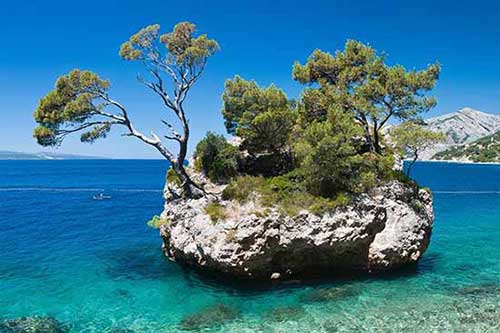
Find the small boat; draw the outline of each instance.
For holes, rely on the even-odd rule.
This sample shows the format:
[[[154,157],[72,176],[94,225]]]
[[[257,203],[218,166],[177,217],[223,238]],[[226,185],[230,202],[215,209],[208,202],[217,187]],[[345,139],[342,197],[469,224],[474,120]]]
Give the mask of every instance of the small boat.
[[[102,193],[97,194],[99,195],[94,195],[93,198],[93,200],[100,200],[111,199],[111,196],[105,195]]]

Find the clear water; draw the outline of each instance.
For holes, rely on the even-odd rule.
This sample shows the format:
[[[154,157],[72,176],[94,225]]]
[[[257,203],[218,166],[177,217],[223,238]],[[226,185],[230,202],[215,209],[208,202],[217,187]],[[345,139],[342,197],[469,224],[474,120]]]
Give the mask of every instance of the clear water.
[[[161,190],[167,164],[162,161],[136,161],[102,160],[98,161],[0,161],[0,320],[32,315],[51,316],[71,326],[71,332],[139,332],[176,332],[182,329],[211,332],[489,332],[500,332],[500,166],[420,163],[414,167],[414,177],[434,190],[436,220],[430,248],[417,266],[384,276],[322,281],[282,286],[253,286],[204,278],[162,258],[157,231],[147,227],[145,221],[162,210]],[[94,201],[91,196],[102,191],[112,196],[112,200]]]

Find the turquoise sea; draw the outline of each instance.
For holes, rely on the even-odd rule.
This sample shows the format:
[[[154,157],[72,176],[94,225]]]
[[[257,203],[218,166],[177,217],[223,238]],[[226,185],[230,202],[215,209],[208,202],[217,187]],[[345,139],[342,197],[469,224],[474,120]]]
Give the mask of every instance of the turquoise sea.
[[[418,163],[414,168],[414,177],[434,191],[436,220],[430,247],[418,265],[386,275],[280,285],[259,286],[200,276],[163,258],[160,250],[161,242],[156,230],[146,227],[146,220],[161,212],[163,203],[161,190],[167,165],[164,161],[140,160],[99,160],[69,161],[0,161],[0,320],[35,315],[50,316],[71,327],[70,332],[146,332],[155,333],[184,331],[227,332],[500,332],[500,166],[435,163]],[[94,201],[91,196],[101,192],[111,195],[111,200]]]

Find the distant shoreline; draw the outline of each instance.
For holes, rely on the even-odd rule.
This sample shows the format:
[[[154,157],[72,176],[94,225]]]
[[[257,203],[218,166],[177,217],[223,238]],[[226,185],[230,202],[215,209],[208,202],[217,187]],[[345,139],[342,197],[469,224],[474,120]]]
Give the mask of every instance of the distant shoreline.
[[[125,160],[156,161],[162,161],[165,159],[159,158],[125,158],[103,157],[86,157],[64,158],[1,158],[0,156],[0,161],[88,161],[92,160],[115,161]],[[467,161],[445,160],[418,160],[415,162],[434,163],[446,163],[453,164],[492,165],[500,165],[500,162],[477,162]],[[413,160],[407,159],[402,160],[406,162],[410,162]]]
[[[113,160],[113,158],[97,157],[85,157],[65,158],[30,158],[26,157],[28,158],[0,158],[0,161],[55,161],[72,160],[76,161],[76,160],[80,161],[85,160]]]
[[[483,165],[500,165],[500,162],[478,162],[466,161],[446,160],[417,160],[417,162],[436,163],[444,163],[463,164]],[[405,161],[409,162],[412,160],[406,159],[402,160]]]

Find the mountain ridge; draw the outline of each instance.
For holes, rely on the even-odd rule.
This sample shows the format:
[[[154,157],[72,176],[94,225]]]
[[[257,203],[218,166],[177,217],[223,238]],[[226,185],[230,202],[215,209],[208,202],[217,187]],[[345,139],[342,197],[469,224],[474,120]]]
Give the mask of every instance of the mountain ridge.
[[[430,149],[423,151],[421,155],[421,160],[433,160],[435,155],[453,147],[470,144],[480,139],[494,134],[500,131],[500,114],[492,114],[483,112],[469,107],[465,107],[456,112],[446,114],[424,120],[424,125],[426,129],[437,132],[442,133],[446,135],[446,139],[445,143],[437,145]]]
[[[500,130],[500,115],[491,114],[476,110],[470,107],[466,107],[459,110],[459,111],[427,119],[425,121],[427,129],[439,132],[445,133],[450,140],[449,144],[459,144],[470,143],[482,137],[493,134]]]

